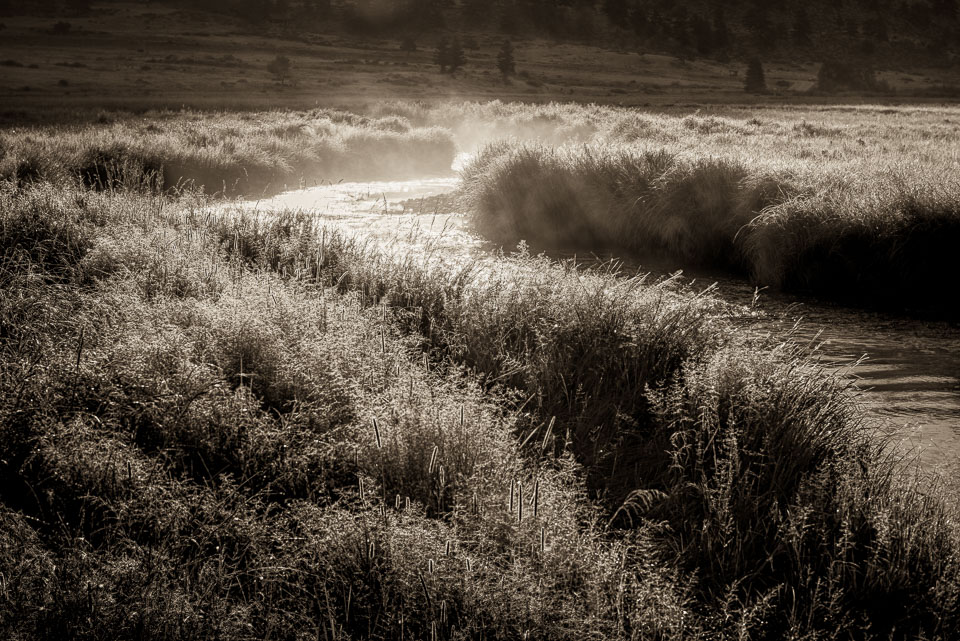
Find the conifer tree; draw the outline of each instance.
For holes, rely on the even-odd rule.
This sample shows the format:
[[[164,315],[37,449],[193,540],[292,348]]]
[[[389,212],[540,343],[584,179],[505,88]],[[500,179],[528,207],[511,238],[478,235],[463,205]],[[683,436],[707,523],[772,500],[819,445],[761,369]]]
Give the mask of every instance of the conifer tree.
[[[802,46],[807,46],[811,44],[811,36],[812,30],[808,15],[804,9],[800,7],[795,16],[792,32],[793,39],[796,44]]]
[[[441,74],[446,73],[447,69],[450,65],[451,53],[450,44],[446,37],[442,37],[438,43],[434,61],[439,65]]]
[[[449,52],[449,57],[448,61],[451,74],[455,73],[466,63],[466,59],[464,51],[460,43],[459,38],[454,37],[450,45]]]
[[[291,63],[290,59],[283,55],[277,55],[273,60],[268,63],[267,67],[267,71],[276,77],[280,82],[282,87],[284,85],[287,78],[289,77],[291,69]]]
[[[766,91],[766,85],[764,72],[762,64],[758,58],[754,57],[749,61],[744,86],[744,91],[754,93]]]
[[[497,56],[497,67],[505,79],[510,75],[515,73],[515,63],[512,42],[506,38]]]

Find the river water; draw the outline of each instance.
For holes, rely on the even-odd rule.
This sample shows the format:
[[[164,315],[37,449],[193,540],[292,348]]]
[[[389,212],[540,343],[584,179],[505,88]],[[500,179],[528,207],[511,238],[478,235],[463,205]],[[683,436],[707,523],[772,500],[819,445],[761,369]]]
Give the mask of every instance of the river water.
[[[867,416],[897,444],[903,456],[920,464],[920,468],[960,480],[960,328],[947,323],[912,319],[889,314],[848,308],[811,299],[763,291],[758,293],[747,282],[717,275],[684,273],[694,287],[717,283],[717,295],[731,302],[754,306],[760,312],[750,324],[750,330],[818,345],[815,356],[855,379],[859,391],[858,398],[867,411]],[[483,255],[485,244],[468,231],[465,216],[436,208],[436,197],[453,191],[458,181],[454,176],[407,181],[352,183],[338,183],[284,193],[268,199],[242,205],[264,213],[286,209],[301,209],[338,228],[378,242],[403,245],[405,251],[424,244],[425,236],[432,250],[459,254],[467,258]],[[669,266],[624,261],[623,272],[649,271],[658,276],[670,272]]]

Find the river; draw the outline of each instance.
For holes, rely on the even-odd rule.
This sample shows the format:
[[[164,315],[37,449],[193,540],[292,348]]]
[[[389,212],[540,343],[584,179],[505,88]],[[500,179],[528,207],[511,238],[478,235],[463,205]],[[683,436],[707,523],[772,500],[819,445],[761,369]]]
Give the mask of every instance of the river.
[[[748,282],[714,274],[687,273],[683,276],[696,286],[716,282],[718,295],[731,302],[750,305],[756,300],[757,317],[749,329],[818,345],[815,356],[854,379],[869,420],[892,438],[904,457],[918,463],[923,470],[940,472],[953,479],[960,479],[960,328],[944,322],[920,320],[885,313],[865,311],[775,292],[757,292]],[[289,192],[242,206],[264,212],[288,209],[301,209],[338,228],[375,240],[406,245],[406,249],[421,246],[426,235],[432,251],[441,250],[471,258],[485,253],[485,244],[468,231],[465,215],[449,213],[435,207],[435,198],[455,190],[457,177],[434,177],[421,180],[330,184]],[[670,271],[666,265],[627,261],[622,265],[625,273],[648,271],[660,276]]]

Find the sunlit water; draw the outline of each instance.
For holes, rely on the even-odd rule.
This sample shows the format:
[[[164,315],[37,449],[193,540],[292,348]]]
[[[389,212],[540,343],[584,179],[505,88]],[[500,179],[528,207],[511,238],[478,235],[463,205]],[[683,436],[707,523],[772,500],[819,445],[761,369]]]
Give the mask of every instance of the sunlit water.
[[[923,321],[835,306],[812,300],[761,292],[755,302],[761,313],[749,325],[751,331],[779,336],[788,335],[818,346],[817,357],[855,379],[860,390],[859,399],[873,420],[898,444],[906,457],[915,459],[926,469],[943,471],[960,479],[960,328],[944,323]],[[265,213],[293,208],[313,214],[320,221],[373,242],[385,243],[399,251],[414,251],[427,247],[456,261],[485,256],[484,242],[468,231],[465,216],[436,210],[436,197],[451,192],[457,184],[456,176],[408,181],[339,183],[284,193],[271,198],[241,205]],[[753,304],[755,290],[744,281],[700,274],[693,285],[717,282],[719,296],[734,303]],[[624,262],[623,272],[632,274],[639,270],[666,273],[665,265]]]

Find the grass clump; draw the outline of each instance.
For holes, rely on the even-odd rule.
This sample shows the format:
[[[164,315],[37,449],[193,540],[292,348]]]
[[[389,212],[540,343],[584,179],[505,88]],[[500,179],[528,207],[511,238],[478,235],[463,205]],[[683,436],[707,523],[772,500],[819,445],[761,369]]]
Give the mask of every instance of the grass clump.
[[[307,183],[343,180],[396,178],[449,172],[456,149],[449,132],[433,127],[415,128],[398,118],[370,119],[334,111],[318,110],[311,112],[274,112],[253,115],[158,113],[142,118],[125,117],[100,125],[57,126],[0,133],[0,147],[6,151],[0,158],[0,177],[22,184],[41,179],[57,181],[78,180],[88,187],[103,190],[122,186],[163,190],[191,185],[212,193],[257,195]]]
[[[750,167],[738,158],[693,156],[661,148],[589,146],[552,149],[539,146],[499,144],[484,150],[463,173],[463,188],[472,206],[474,226],[483,234],[504,245],[524,239],[540,247],[623,252],[666,257],[684,264],[719,268],[751,277],[757,284],[810,293],[852,303],[934,309],[937,313],[956,314],[956,306],[937,294],[952,271],[947,247],[956,236],[958,201],[956,181],[912,183],[899,169],[882,170],[867,178],[847,179],[839,176],[810,174],[782,168]]]

